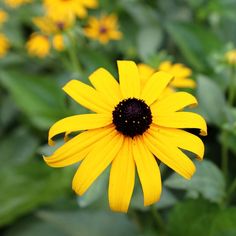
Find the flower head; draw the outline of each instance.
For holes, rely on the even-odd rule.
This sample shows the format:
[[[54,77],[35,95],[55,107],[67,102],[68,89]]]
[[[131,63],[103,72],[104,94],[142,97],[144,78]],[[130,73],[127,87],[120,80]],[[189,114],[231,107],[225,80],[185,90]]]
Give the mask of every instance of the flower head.
[[[50,54],[49,53],[51,48],[52,47],[58,51],[63,51],[65,47],[64,45],[63,32],[65,30],[69,28],[73,23],[74,22],[70,19],[53,20],[47,16],[42,16],[44,17],[36,17],[33,19],[33,23],[39,28],[40,32],[41,33],[36,33],[32,34],[28,42],[27,43],[27,47],[29,54],[43,58]]]
[[[32,0],[5,0],[5,2],[4,0],[5,4],[13,8],[16,8],[22,5],[23,4],[32,2]]]
[[[196,85],[195,81],[189,78],[192,74],[192,70],[182,64],[176,63],[178,64],[174,64],[169,61],[165,61],[161,63],[157,69],[155,69],[147,65],[143,64],[139,64],[139,70],[141,75],[142,83],[143,84],[145,84],[150,76],[151,75],[156,71],[162,71],[170,73],[174,78],[165,91],[165,93],[172,93],[175,87],[176,88],[194,88]]]
[[[229,64],[234,65],[236,64],[236,49],[228,51],[225,55],[226,59]]]
[[[48,0],[44,0],[44,5],[46,9],[48,16],[56,20],[62,18],[60,17],[71,19],[75,19],[73,18],[78,17],[83,18],[87,16],[87,8],[95,8],[99,5],[98,4],[97,0]]]
[[[0,58],[4,57],[8,51],[10,47],[9,41],[8,39],[4,34],[0,33]]]
[[[50,43],[49,39],[46,35],[42,35],[37,33],[33,33],[30,38],[26,44],[27,49],[29,54],[32,56],[36,56],[40,58],[44,58],[45,57],[49,54],[50,48]]]
[[[4,23],[4,21],[5,23],[8,18],[8,15],[5,11],[0,9],[0,25]]]
[[[49,157],[43,157],[47,164],[53,167],[64,167],[82,161],[73,179],[72,187],[77,194],[83,195],[102,172],[111,164],[109,183],[109,202],[111,209],[116,211],[127,212],[134,187],[136,168],[141,183],[144,196],[144,205],[150,205],[159,200],[162,188],[160,172],[157,160],[162,162],[187,179],[191,178],[195,171],[195,167],[193,163],[182,150],[187,150],[195,154],[198,159],[203,159],[204,146],[200,138],[182,129],[183,128],[193,128],[200,129],[202,135],[206,135],[207,129],[205,120],[198,114],[182,111],[183,108],[197,104],[196,98],[185,92],[177,92],[165,97],[160,97],[163,91],[173,79],[172,75],[165,72],[155,72],[148,80],[145,86],[141,87],[140,75],[136,63],[129,61],[118,61],[119,79],[119,84],[108,71],[102,68],[95,71],[89,78],[94,88],[76,80],[71,80],[62,89],[77,102],[94,112],[94,114],[73,115],[57,122],[49,129],[49,144],[53,144],[52,138],[57,135],[63,133],[67,134],[72,132],[83,131],[64,144]]]
[[[86,36],[92,39],[98,40],[100,43],[105,44],[109,42],[111,40],[117,40],[121,39],[122,35],[122,34],[119,30],[118,32],[117,18],[113,13],[112,15],[104,16],[103,16],[99,19],[92,17],[89,18],[88,25],[84,30]]]

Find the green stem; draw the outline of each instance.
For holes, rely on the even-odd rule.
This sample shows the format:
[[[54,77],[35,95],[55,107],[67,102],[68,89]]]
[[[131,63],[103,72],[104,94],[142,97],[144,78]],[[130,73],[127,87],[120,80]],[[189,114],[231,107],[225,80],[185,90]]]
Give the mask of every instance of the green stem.
[[[228,146],[226,140],[228,135],[228,131],[224,130],[222,132],[222,141],[223,139],[222,146],[222,161],[221,165],[224,175],[227,182],[228,176]],[[235,97],[235,68],[233,65],[231,68],[231,75],[230,82],[228,90],[229,94],[227,102],[229,106],[233,106],[233,104]]]
[[[231,79],[229,89],[228,104],[231,106],[233,106],[233,104],[235,96],[235,68],[233,65],[231,68],[231,74],[230,78],[231,76],[230,81]]]
[[[68,34],[67,34],[70,41],[70,45],[68,49],[68,53],[69,53],[70,60],[72,64],[73,71],[79,74],[80,76],[82,73],[82,68],[78,59],[77,52],[77,48],[76,43],[74,39],[74,36],[70,33],[72,32],[68,32]]]
[[[229,189],[226,194],[225,201],[224,202],[226,206],[230,201],[231,199],[231,195],[235,192],[236,188],[236,178],[235,178],[229,188]]]
[[[222,160],[221,164],[222,170],[226,180],[228,179],[228,148],[227,144],[225,140],[227,139],[227,132],[228,131],[224,130],[222,132],[222,141],[223,139],[221,149],[222,150],[221,153],[222,157],[221,161]]]
[[[165,224],[161,216],[153,204],[151,207],[150,205],[150,209],[156,224],[158,227],[160,231],[160,235],[162,236],[166,236],[167,235],[166,232]]]

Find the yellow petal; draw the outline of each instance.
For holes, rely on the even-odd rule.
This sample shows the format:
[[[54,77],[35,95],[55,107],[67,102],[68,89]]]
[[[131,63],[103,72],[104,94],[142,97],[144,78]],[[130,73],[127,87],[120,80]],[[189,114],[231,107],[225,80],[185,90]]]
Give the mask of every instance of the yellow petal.
[[[173,76],[172,75],[165,72],[160,71],[153,74],[147,82],[142,92],[141,97],[147,104],[148,105],[150,105],[158,99],[161,94],[173,78]]]
[[[134,62],[130,61],[118,61],[118,66],[119,76],[120,86],[123,97],[124,98],[130,98],[134,97],[139,98],[140,96],[140,81],[139,74],[137,66]]]
[[[97,70],[92,74],[90,75],[89,79],[94,87],[96,88],[96,90],[102,93],[108,101],[112,101],[111,102],[114,106],[118,104],[122,99],[122,97],[119,85],[118,83],[110,73],[106,70],[102,68],[101,68]]]
[[[159,69],[161,71],[170,71],[171,67],[172,67],[172,63],[169,61],[163,61],[159,66],[158,70]]]
[[[178,147],[182,149],[187,150],[195,154],[196,154],[198,159],[202,160],[204,153],[204,145],[201,139],[195,135],[192,134],[183,130],[170,128],[158,127],[153,127],[152,125],[151,130],[152,128],[153,132],[158,132],[159,137],[160,135],[160,140],[162,136],[163,137],[168,139]]]
[[[86,131],[78,135],[70,140],[55,151],[51,156],[45,157],[44,158],[45,162],[50,166],[55,167],[62,167],[74,164],[84,159],[84,158],[89,152],[92,149],[94,144],[99,140],[111,132],[115,128],[107,127],[106,128],[102,128],[93,130]]]
[[[113,160],[117,154],[121,147],[123,142],[123,136],[118,133],[114,129],[114,131],[103,138],[96,144],[91,152],[87,156],[83,161],[79,167],[73,179],[72,186],[73,190],[80,195],[84,194],[91,185],[95,180],[108,166]]]
[[[151,131],[153,130],[150,130],[144,134],[144,141],[147,146],[152,153],[162,162],[168,166],[182,176],[187,179],[191,178],[195,171],[195,167],[193,163],[186,155],[170,142],[170,140],[162,137],[161,138],[157,135],[159,134]]]
[[[160,114],[168,113],[178,111],[188,106],[195,106],[198,104],[196,98],[192,95],[188,93],[184,92],[177,92],[175,93],[170,94],[166,97],[163,97],[163,99],[157,101],[153,104],[151,105],[151,109],[153,114],[158,116]]]
[[[49,145],[53,145],[52,138],[53,137],[58,134],[66,132],[71,132],[83,130],[99,128],[103,127],[112,123],[112,119],[111,115],[101,114],[85,114],[81,115],[77,115],[65,118],[57,122],[50,128],[48,137]]]
[[[110,208],[115,211],[122,212],[127,212],[130,202],[133,191],[135,180],[135,165],[132,153],[131,144],[131,138],[125,138],[121,149],[113,161],[110,173],[109,186],[109,200]]]
[[[153,68],[145,64],[141,64],[143,63],[139,64],[138,63],[138,67],[141,83],[141,88],[143,88],[148,80],[155,71]]]
[[[172,128],[191,128],[200,129],[200,134],[204,136],[208,135],[207,134],[207,127],[206,122],[203,117],[197,114],[190,112],[176,112],[172,113],[158,115],[153,117],[153,123],[154,123],[159,126],[167,127]]]
[[[178,88],[195,88],[196,86],[196,82],[194,80],[190,79],[181,78],[177,78],[175,79],[171,82],[171,86]]]
[[[77,80],[70,80],[63,88],[63,90],[77,102],[83,106],[95,112],[100,113],[111,113],[111,112],[113,108],[102,97],[96,90],[89,86]]]
[[[156,202],[160,199],[161,191],[162,191],[161,178],[159,167],[153,155],[148,149],[144,143],[143,137],[138,137],[134,138],[133,146],[133,151],[134,159],[136,164],[139,177],[141,183],[144,196],[144,205],[147,206],[152,204]]]

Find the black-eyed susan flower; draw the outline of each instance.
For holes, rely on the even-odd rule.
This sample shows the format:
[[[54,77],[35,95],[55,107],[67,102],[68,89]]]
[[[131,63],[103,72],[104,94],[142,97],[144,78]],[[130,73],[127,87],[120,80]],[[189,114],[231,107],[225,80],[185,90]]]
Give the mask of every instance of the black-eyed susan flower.
[[[31,35],[29,40],[27,41],[26,46],[28,53],[32,56],[36,56],[40,58],[43,58],[49,55],[50,49],[50,42],[48,36],[39,34],[37,33],[35,33]]]
[[[117,17],[113,14],[109,15],[105,15],[101,17],[98,19],[94,17],[90,17],[88,21],[88,25],[87,26],[84,30],[86,36],[92,39],[97,40],[101,43],[104,44],[108,43],[111,40],[120,40],[122,36],[122,34],[118,29]]]
[[[233,65],[235,65],[236,63],[236,49],[234,49],[229,51],[225,54],[225,57],[228,64]]]
[[[4,23],[5,23],[8,18],[8,16],[7,12],[3,11],[5,10],[0,9],[0,26]]]
[[[72,186],[74,191],[79,195],[83,195],[102,172],[111,164],[109,183],[109,205],[115,211],[127,212],[134,187],[136,168],[140,180],[144,196],[144,205],[150,205],[159,200],[162,188],[160,171],[157,161],[162,162],[187,179],[191,178],[195,171],[195,167],[193,163],[182,150],[187,150],[196,154],[198,159],[203,159],[204,146],[200,138],[180,128],[193,128],[200,129],[200,134],[207,135],[206,121],[199,114],[181,111],[185,107],[197,104],[196,98],[185,92],[177,92],[165,97],[160,97],[163,91],[173,79],[172,75],[165,72],[155,72],[148,80],[145,86],[141,87],[140,75],[136,63],[129,61],[118,61],[119,84],[108,71],[102,68],[98,69],[89,77],[92,87],[76,80],[69,81],[63,88],[66,93],[83,106],[94,112],[94,114],[85,114],[68,117],[57,122],[49,129],[49,145],[53,144],[52,138],[57,135],[63,133],[67,134],[73,132],[84,131],[74,137],[59,148],[51,156],[43,158],[50,167],[64,167],[82,161],[73,179]]]
[[[63,51],[65,47],[64,44],[63,32],[69,28],[73,24],[73,20],[69,19],[54,20],[46,16],[42,17],[37,17],[33,19],[33,23],[39,28],[40,32],[41,33],[33,33],[26,45],[28,50],[29,54],[37,56],[41,58],[46,57],[50,52],[51,47],[52,47],[58,51]]]
[[[83,18],[87,16],[87,9],[90,8],[95,8],[99,5],[97,0],[44,0],[44,6],[47,12],[48,16],[56,20],[61,18],[61,17],[65,18],[69,18],[71,19],[76,17]]]
[[[161,63],[157,69],[155,69],[145,64],[140,64],[138,65],[141,76],[142,82],[142,84],[145,84],[149,77],[156,71],[164,71],[169,73],[173,75],[174,78],[170,84],[165,91],[165,93],[172,93],[175,88],[194,88],[196,85],[195,81],[191,79],[190,78],[192,74],[192,70],[189,68],[183,65],[178,63],[174,64],[169,61],[165,61]]]
[[[32,2],[32,0],[5,0],[5,2],[4,0],[5,4],[9,6],[9,7],[16,8],[22,5],[23,4]]]
[[[0,33],[0,58],[4,57],[7,53],[10,47],[10,44],[8,39],[4,34]]]

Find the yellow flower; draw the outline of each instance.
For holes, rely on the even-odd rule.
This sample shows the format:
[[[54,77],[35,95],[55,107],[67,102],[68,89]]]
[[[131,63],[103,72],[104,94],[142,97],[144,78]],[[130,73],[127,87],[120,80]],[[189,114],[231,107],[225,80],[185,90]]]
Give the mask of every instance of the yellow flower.
[[[27,49],[29,54],[32,56],[36,56],[40,58],[43,58],[49,55],[50,49],[50,43],[49,39],[46,35],[42,35],[37,33],[33,33],[30,38],[26,44]]]
[[[52,44],[54,48],[58,51],[63,51],[64,49],[64,40],[62,35],[60,34],[58,34],[53,37],[53,41]]]
[[[9,41],[8,39],[4,34],[0,33],[0,58],[4,57],[8,51],[10,47]]]
[[[193,128],[200,129],[202,135],[207,135],[207,129],[205,121],[200,115],[190,112],[183,112],[182,108],[198,104],[195,97],[185,92],[177,92],[167,97],[160,99],[160,95],[172,80],[172,76],[165,72],[156,72],[149,79],[144,88],[140,87],[140,76],[136,64],[131,61],[118,61],[119,84],[108,71],[102,68],[95,71],[89,78],[94,88],[76,80],[69,81],[63,88],[66,93],[83,106],[95,113],[70,116],[55,123],[49,130],[49,144],[53,145],[52,137],[62,133],[66,134],[79,131],[84,131],[77,135],[60,147],[49,157],[43,157],[47,164],[53,167],[63,167],[82,161],[73,179],[72,188],[79,195],[83,195],[102,172],[110,165],[109,194],[109,205],[115,211],[127,212],[134,187],[136,169],[142,186],[145,206],[152,204],[159,200],[162,188],[160,172],[157,160],[163,162],[186,179],[190,179],[195,171],[195,166],[182,149],[192,152],[201,160],[204,153],[204,145],[199,137],[180,129],[185,128]]]
[[[3,10],[0,9],[0,25],[4,23],[8,18],[8,14]]]
[[[51,48],[52,47],[58,51],[60,51],[64,50],[64,41],[63,37],[62,32],[67,29],[71,26],[73,22],[71,19],[55,20],[52,19],[47,16],[42,16],[44,17],[36,17],[33,19],[33,23],[39,28],[42,34],[33,34],[27,44],[27,46],[29,54],[42,58],[46,57],[49,53]],[[50,37],[52,37],[52,42],[50,41]]]
[[[152,74],[156,71],[162,71],[167,72],[173,75],[174,78],[165,91],[166,95],[172,93],[174,90],[174,88],[194,88],[196,85],[195,81],[194,81],[188,77],[190,77],[192,73],[191,69],[190,69],[185,66],[181,64],[173,64],[169,61],[164,61],[159,65],[158,69],[155,70],[155,69],[149,66],[144,64],[140,64],[138,65],[142,80],[142,83],[144,86],[151,74]]]
[[[225,54],[226,59],[229,64],[236,64],[236,49],[229,51]]]
[[[67,18],[62,19],[62,18],[59,20],[55,20],[47,16],[42,16],[44,17],[37,17],[33,18],[33,22],[40,30],[42,32],[45,34],[49,35],[53,34],[57,34],[69,28],[73,24],[73,20]]]
[[[61,17],[66,18],[72,19],[76,17],[77,16],[81,18],[83,18],[87,16],[87,8],[95,8],[99,5],[98,4],[97,0],[44,0],[44,5],[49,16],[54,19],[61,19]]]
[[[84,30],[86,36],[92,39],[96,39],[97,40],[101,42],[99,43],[105,44],[109,42],[111,40],[117,40],[121,39],[122,35],[122,34],[119,30],[118,32],[117,17],[113,14],[112,14],[108,16],[103,16],[99,19],[97,19],[94,17],[90,17],[88,23],[88,25]]]
[[[16,8],[22,5],[23,4],[32,2],[32,0],[5,0],[5,4],[13,8]]]

